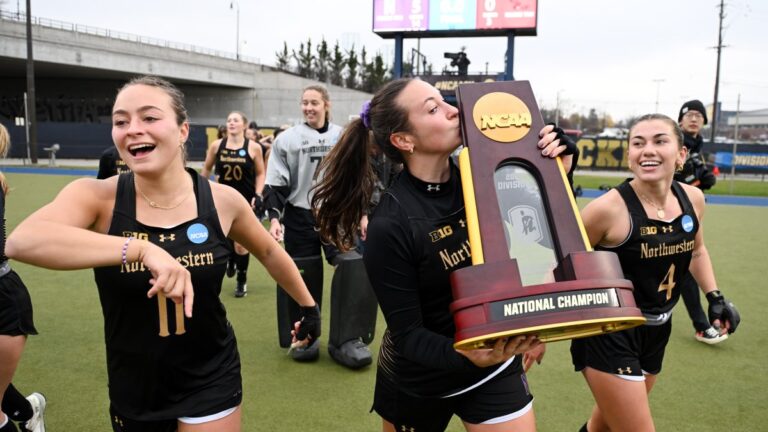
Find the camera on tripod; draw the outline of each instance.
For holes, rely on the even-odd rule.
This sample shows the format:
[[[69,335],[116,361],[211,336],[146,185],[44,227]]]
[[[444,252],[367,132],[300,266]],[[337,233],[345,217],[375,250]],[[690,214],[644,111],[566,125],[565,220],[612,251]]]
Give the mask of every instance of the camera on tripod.
[[[458,75],[463,76],[467,76],[468,66],[471,63],[466,54],[463,50],[457,53],[447,52],[444,53],[444,58],[448,58],[451,59],[450,67],[457,67],[458,71]]]

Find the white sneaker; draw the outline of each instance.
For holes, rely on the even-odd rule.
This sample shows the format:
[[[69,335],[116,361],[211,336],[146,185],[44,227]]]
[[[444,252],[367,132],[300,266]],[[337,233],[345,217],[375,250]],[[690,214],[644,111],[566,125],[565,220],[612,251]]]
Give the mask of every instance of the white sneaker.
[[[727,339],[728,335],[727,333],[721,334],[717,329],[713,327],[709,327],[708,329],[702,332],[695,332],[695,338],[699,341],[711,345],[719,343]]]
[[[45,432],[44,413],[46,406],[46,398],[40,393],[34,392],[26,398],[31,404],[33,411],[32,417],[26,422],[25,429],[30,432]]]

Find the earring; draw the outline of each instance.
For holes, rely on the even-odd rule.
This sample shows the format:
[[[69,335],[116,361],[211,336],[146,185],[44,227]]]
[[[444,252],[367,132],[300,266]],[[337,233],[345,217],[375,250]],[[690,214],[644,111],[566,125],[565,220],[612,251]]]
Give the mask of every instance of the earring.
[[[412,154],[414,153],[414,147],[412,146],[409,151],[411,155]]]

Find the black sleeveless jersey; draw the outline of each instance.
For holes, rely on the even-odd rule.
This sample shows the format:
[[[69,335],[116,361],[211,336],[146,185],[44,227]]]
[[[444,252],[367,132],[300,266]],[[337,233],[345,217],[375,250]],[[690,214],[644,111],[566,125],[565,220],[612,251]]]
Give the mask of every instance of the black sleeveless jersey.
[[[377,372],[406,392],[420,396],[449,396],[477,384],[501,367],[479,368],[453,349],[455,327],[449,306],[453,299],[449,276],[452,271],[471,265],[471,259],[462,190],[458,168],[451,162],[451,177],[448,182],[439,184],[426,183],[414,177],[405,168],[388,191],[384,192],[370,219],[364,256],[367,271],[388,325],[382,341]],[[520,362],[516,359],[504,373],[520,371]]]
[[[242,148],[238,149],[230,149],[226,148],[227,138],[223,138],[220,143],[217,155],[215,168],[218,176],[218,182],[232,187],[239,191],[246,199],[250,203],[255,194],[255,187],[256,171],[255,164],[248,151],[249,145],[249,141],[246,137]]]
[[[646,314],[659,315],[670,312],[680,297],[680,284],[688,273],[692,254],[695,244],[695,236],[699,228],[699,223],[692,205],[687,195],[678,182],[673,181],[671,188],[679,203],[683,214],[668,222],[648,218],[640,201],[627,180],[616,188],[627,205],[630,216],[630,233],[623,243],[614,247],[597,246],[596,249],[617,252],[625,278],[633,282],[636,305]]]
[[[5,262],[9,259],[5,255],[6,231],[5,206],[5,193],[2,189],[2,187],[0,184],[0,221],[2,224],[2,231],[0,231],[0,264]]]
[[[233,329],[227,318],[225,309],[219,298],[230,247],[220,225],[208,181],[199,176],[194,170],[187,169],[194,182],[198,217],[174,227],[162,228],[143,225],[136,220],[136,199],[133,172],[119,176],[114,212],[108,234],[148,240],[166,250],[190,271],[195,295],[192,319],[184,317],[183,308],[162,296],[147,298],[151,273],[139,262],[93,269],[103,310],[110,399],[116,410],[131,419],[146,421],[173,419],[180,417],[209,415],[237,405],[226,405],[234,397],[241,397],[240,361]]]

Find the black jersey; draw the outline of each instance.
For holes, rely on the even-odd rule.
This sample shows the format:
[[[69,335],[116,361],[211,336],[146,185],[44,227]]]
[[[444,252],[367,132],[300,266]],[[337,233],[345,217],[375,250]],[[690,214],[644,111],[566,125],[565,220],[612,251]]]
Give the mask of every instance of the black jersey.
[[[139,262],[93,269],[103,310],[110,399],[116,410],[131,419],[146,421],[166,420],[186,416],[206,416],[237,405],[231,401],[241,395],[240,361],[233,330],[219,297],[227,261],[231,251],[218,219],[208,180],[201,177],[193,170],[187,169],[194,182],[198,216],[175,227],[162,228],[143,225],[136,220],[136,199],[133,173],[121,175],[118,182],[114,212],[109,234],[144,239],[165,249],[190,271],[195,295],[192,319],[184,317],[182,307],[161,296],[147,298],[151,273]]]
[[[246,137],[242,148],[238,149],[232,149],[226,148],[227,138],[223,138],[220,143],[217,155],[215,168],[219,183],[227,185],[232,187],[239,191],[246,199],[250,203],[255,194],[255,186],[256,172],[255,163],[249,152],[249,141]]]
[[[414,177],[406,169],[401,173],[389,190],[384,193],[369,222],[364,258],[368,274],[387,322],[388,328],[383,338],[379,358],[378,373],[398,386],[402,391],[420,396],[448,396],[476,384],[501,367],[479,368],[453,349],[455,328],[449,306],[453,300],[449,275],[453,271],[471,264],[470,251],[460,179],[458,168],[451,162],[451,176],[448,182],[440,184],[425,183]],[[514,372],[521,370],[518,359],[505,371]]]
[[[624,242],[614,247],[606,247],[598,245],[595,249],[611,251],[617,253],[625,277],[634,283],[634,297],[637,305],[645,314],[660,315],[670,311],[679,299],[680,293],[679,285],[688,273],[692,254],[695,244],[695,236],[699,228],[699,223],[692,205],[687,195],[678,182],[673,181],[671,188],[679,203],[683,213],[671,221],[661,221],[648,218],[640,201],[627,180],[616,188],[627,205],[630,216],[630,233]]]
[[[116,147],[112,146],[104,151],[100,158],[97,179],[105,179],[120,174],[129,172],[131,170],[121,158]]]
[[[6,232],[5,206],[5,193],[2,188],[2,184],[0,184],[0,221],[2,224],[2,230],[0,233],[0,264],[6,262],[8,259],[5,254]]]

